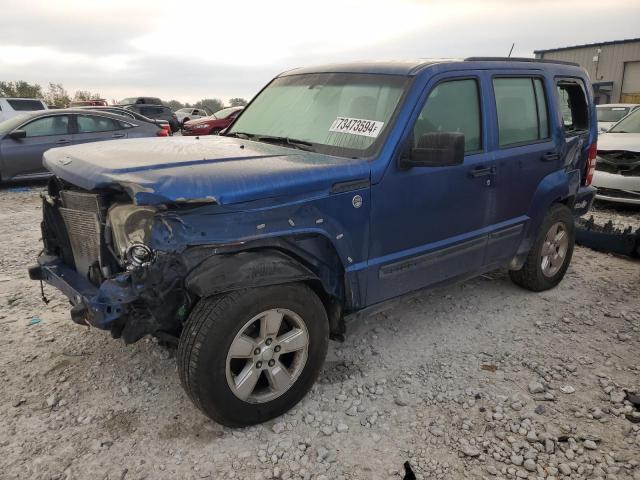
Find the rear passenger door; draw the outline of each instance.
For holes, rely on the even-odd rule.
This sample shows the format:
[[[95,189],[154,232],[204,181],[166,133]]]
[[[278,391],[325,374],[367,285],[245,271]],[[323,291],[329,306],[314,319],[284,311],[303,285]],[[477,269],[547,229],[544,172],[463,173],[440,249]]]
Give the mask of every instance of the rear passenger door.
[[[74,144],[116,139],[127,138],[127,132],[122,123],[108,117],[86,114],[88,115],[76,115],[76,127],[73,139]]]
[[[558,139],[554,139],[550,128],[549,115],[549,99],[553,97],[550,82],[538,71],[524,72],[520,70],[512,73],[507,72],[492,76],[491,85],[493,91],[495,114],[495,126],[491,140],[497,163],[498,173],[496,187],[495,223],[510,224],[509,229],[490,234],[487,249],[487,263],[499,262],[513,257],[523,237],[524,230],[529,219],[528,215],[535,192],[545,177],[561,167],[560,145]]]

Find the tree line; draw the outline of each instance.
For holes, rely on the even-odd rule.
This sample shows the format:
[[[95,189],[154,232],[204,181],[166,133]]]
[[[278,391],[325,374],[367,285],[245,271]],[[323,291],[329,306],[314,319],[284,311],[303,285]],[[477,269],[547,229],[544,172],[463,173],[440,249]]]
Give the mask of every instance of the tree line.
[[[18,80],[20,81],[0,81],[0,97],[29,98],[35,98],[44,99],[47,105],[59,107],[63,108],[68,106],[71,101],[81,101],[103,99],[99,93],[86,90],[77,90],[72,97],[61,84],[49,83],[46,90],[39,84]],[[223,100],[216,98],[206,98],[192,104],[187,102],[183,103],[177,100],[173,100],[162,102],[174,111],[182,108],[203,108],[213,113],[225,107]],[[229,106],[245,106],[248,102],[244,98],[236,97],[229,100]],[[116,104],[117,100],[112,100],[111,103]]]

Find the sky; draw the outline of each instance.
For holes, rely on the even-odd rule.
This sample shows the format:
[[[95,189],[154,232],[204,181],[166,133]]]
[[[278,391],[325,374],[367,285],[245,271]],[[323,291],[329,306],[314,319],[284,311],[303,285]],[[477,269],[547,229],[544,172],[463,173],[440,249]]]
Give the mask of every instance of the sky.
[[[25,80],[47,86],[49,82],[62,84],[72,95],[77,89],[98,92],[108,100],[134,96],[156,96],[166,100],[193,102],[203,98],[250,98],[275,75],[291,68],[346,61],[427,58],[454,58],[470,56],[505,56],[515,41],[513,56],[533,56],[533,50],[596,42],[640,37],[640,3],[636,0],[553,0],[490,0],[484,1],[428,0],[233,0],[224,2],[165,0],[0,0],[0,80]]]

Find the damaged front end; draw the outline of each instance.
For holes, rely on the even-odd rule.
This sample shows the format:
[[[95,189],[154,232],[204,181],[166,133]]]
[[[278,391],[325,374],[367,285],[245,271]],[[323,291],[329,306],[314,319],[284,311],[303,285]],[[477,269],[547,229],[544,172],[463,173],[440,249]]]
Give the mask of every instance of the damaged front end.
[[[97,191],[83,191],[55,177],[49,184],[48,194],[43,196],[43,220],[41,225],[44,248],[37,265],[29,269],[30,278],[45,281],[62,291],[72,303],[71,317],[75,322],[109,330],[115,338],[122,337],[126,343],[134,342],[147,334],[170,338],[176,337],[190,304],[190,299],[183,286],[188,267],[185,263],[186,257],[174,252],[167,253],[154,251],[150,246],[150,236],[160,208],[134,205],[126,193],[114,189]]]

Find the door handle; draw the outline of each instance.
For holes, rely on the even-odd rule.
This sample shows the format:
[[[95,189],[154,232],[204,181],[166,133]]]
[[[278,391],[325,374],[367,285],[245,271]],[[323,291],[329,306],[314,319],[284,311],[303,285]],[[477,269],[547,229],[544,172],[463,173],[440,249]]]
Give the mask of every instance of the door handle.
[[[541,160],[544,161],[555,161],[560,159],[560,154],[555,152],[550,152],[543,154]]]
[[[471,176],[475,178],[488,175],[493,174],[495,170],[495,167],[486,167],[480,166],[474,168],[469,172]]]
[[[70,143],[70,140],[68,139],[58,139],[60,140],[56,141],[56,144],[61,145],[62,145]]]
[[[121,138],[125,137],[125,134],[119,133],[117,133],[112,135],[112,138]]]

